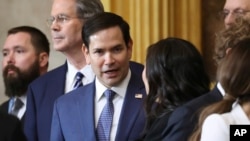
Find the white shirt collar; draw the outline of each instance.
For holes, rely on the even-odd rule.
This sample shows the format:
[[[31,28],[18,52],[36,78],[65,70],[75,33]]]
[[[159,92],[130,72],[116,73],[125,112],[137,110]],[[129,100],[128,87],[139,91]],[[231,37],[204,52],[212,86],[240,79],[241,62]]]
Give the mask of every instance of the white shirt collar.
[[[82,79],[84,85],[85,85],[92,82],[94,80],[95,76],[95,75],[90,65],[88,65],[84,66],[81,70],[76,69],[67,59],[67,66],[68,68],[66,76],[66,83],[65,81],[66,85],[65,90],[66,93],[72,90],[73,88],[73,86],[75,82],[75,76],[77,72],[81,72],[84,75],[83,80]]]
[[[220,83],[218,81],[217,86],[218,89],[222,95],[223,96],[225,96],[225,92]]]
[[[237,102],[236,103],[235,101],[234,106],[231,112],[230,112],[234,118],[235,120],[235,124],[249,124],[250,122],[249,118],[248,117],[244,111],[241,105]]]
[[[18,98],[23,102],[23,103],[26,108],[26,101],[27,97],[28,96],[24,95]]]
[[[112,87],[111,86],[111,91],[112,89],[115,93],[116,91],[116,94],[124,98],[126,94],[127,87],[131,77],[131,71],[129,70],[127,75],[123,81],[118,86]],[[98,79],[97,76],[95,80],[96,93],[96,97],[98,101],[102,98],[104,91],[106,91],[108,88],[103,85]]]

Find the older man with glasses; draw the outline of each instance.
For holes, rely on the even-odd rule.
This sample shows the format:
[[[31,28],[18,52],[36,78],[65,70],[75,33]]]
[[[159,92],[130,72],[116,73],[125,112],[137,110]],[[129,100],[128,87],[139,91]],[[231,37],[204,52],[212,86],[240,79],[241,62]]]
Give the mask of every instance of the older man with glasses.
[[[250,16],[250,0],[226,0],[223,10],[220,14],[222,17],[224,21],[225,27],[228,28],[234,23],[236,19],[241,17],[245,18]]]
[[[90,66],[86,62],[83,54],[81,51],[82,46],[81,31],[83,24],[84,26],[85,19],[94,15],[101,12],[104,12],[104,8],[100,0],[53,0],[52,8],[51,13],[51,17],[46,21],[51,30],[53,45],[55,50],[63,53],[66,57],[66,62],[62,65],[49,72],[32,83],[29,88],[27,94],[27,107],[25,119],[24,130],[26,136],[29,141],[50,141],[50,132],[52,113],[54,103],[55,99],[64,94],[70,91],[75,89],[74,84],[80,82],[84,85],[93,81],[95,76]],[[80,77],[78,76],[82,76],[81,79],[76,79]]]

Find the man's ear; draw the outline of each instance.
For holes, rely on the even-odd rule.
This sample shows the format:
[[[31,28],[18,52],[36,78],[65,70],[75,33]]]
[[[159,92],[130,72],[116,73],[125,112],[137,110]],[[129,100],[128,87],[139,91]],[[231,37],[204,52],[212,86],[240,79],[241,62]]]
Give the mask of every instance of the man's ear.
[[[40,68],[49,67],[45,65],[48,65],[49,59],[49,55],[45,52],[43,52],[39,54],[39,64]]]
[[[131,38],[130,41],[128,43],[128,47],[129,59],[133,58],[132,57],[132,53],[133,45],[133,40]]]
[[[89,54],[89,50],[88,49],[85,45],[86,44],[82,44],[82,53],[84,54],[85,58],[87,64],[90,64]]]

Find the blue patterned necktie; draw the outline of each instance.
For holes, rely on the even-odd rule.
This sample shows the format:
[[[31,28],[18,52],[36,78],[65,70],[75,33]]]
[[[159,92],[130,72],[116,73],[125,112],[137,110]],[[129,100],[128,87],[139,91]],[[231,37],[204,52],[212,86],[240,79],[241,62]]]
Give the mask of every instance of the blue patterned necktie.
[[[113,103],[112,101],[115,94],[115,92],[109,89],[105,91],[104,94],[106,98],[107,102],[103,109],[98,122],[97,127],[97,135],[98,141],[109,141],[110,139],[110,135],[112,124],[113,116],[114,112],[114,108]]]
[[[84,76],[81,72],[77,72],[76,77],[76,83],[75,81],[74,88],[72,89],[76,89],[82,86],[83,86],[82,79]]]

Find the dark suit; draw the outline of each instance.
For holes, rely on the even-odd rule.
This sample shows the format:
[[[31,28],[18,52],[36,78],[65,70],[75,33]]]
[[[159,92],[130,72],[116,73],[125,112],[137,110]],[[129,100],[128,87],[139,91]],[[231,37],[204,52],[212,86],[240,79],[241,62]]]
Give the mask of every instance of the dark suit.
[[[8,113],[9,108],[8,110],[9,106],[9,104],[10,100],[8,100],[3,103],[2,104],[0,107],[0,108],[3,112]],[[21,119],[22,127],[24,126],[24,122],[25,112],[23,116]]]
[[[172,112],[170,112],[164,115],[158,116],[160,117],[155,118],[150,127],[151,128],[147,130],[144,134],[145,134],[142,138],[137,140],[138,141],[161,141],[163,138],[164,137],[162,133],[165,128],[166,128],[168,121],[168,119]]]
[[[51,124],[52,116],[54,101],[59,97],[63,95],[65,90],[65,82],[67,69],[67,65],[65,62],[65,64],[53,70],[48,72],[31,83],[28,89],[27,96],[27,106],[25,120],[24,131],[28,139],[28,141],[49,141],[50,135]],[[143,70],[143,65],[134,62],[130,62],[131,70],[132,72],[136,72],[140,77]]]
[[[7,114],[6,112],[0,111],[0,141],[26,141],[26,139],[25,137],[22,129],[20,120],[14,116]]]
[[[176,109],[169,118],[169,121],[165,130],[164,131],[164,141],[187,141],[190,136],[192,133],[195,127],[198,122],[199,114],[201,108],[210,104],[220,101],[223,97],[216,85],[213,90],[195,99]]]
[[[6,113],[8,113],[8,109],[10,100],[6,100],[8,101],[3,102],[0,107],[0,111],[1,110]]]
[[[96,141],[95,128],[95,112],[94,108],[95,94],[95,81],[87,85],[60,97],[55,103],[54,111],[53,115],[51,133],[51,141],[65,141],[63,140],[72,141],[84,141],[82,140],[91,141]],[[120,117],[117,131],[116,136],[116,141],[131,141],[136,139],[140,136],[145,124],[145,113],[143,107],[143,99],[135,98],[135,94],[143,94],[144,99],[146,96],[145,87],[140,77],[137,76],[132,73],[131,78],[129,82]]]

